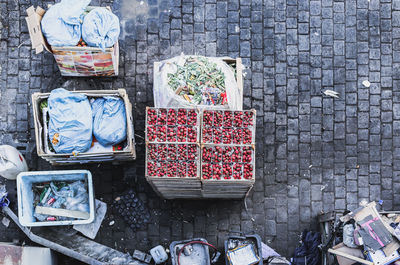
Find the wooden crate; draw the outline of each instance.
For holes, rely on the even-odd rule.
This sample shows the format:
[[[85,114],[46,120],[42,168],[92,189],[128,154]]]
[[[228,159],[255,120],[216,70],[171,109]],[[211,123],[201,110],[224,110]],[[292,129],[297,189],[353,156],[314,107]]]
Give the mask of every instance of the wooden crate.
[[[43,99],[47,99],[51,93],[34,93],[32,96],[32,104],[34,120],[37,152],[38,156],[48,161],[53,165],[58,165],[77,164],[110,161],[117,163],[123,161],[136,160],[136,154],[133,122],[132,111],[132,107],[125,89],[119,89],[117,90],[104,90],[82,91],[71,91],[74,93],[81,93],[89,97],[98,97],[113,96],[122,98],[124,102],[125,106],[127,122],[127,145],[123,150],[119,150],[107,152],[89,153],[90,152],[80,153],[75,156],[72,154],[59,154],[46,152],[43,142],[48,140],[44,132],[44,125],[40,115],[40,103]]]

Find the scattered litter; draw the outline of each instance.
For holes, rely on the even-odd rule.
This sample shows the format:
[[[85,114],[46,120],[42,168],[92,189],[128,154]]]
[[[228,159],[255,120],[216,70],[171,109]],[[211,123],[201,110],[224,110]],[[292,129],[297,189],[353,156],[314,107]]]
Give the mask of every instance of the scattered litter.
[[[115,223],[114,219],[113,221],[110,221],[109,226],[113,226]]]
[[[339,96],[339,93],[338,92],[331,90],[326,90],[322,92],[327,96],[333,97],[335,98],[339,98],[338,94]]]
[[[236,25],[235,28],[235,32],[238,32],[236,33],[240,32],[240,27]]]
[[[2,219],[2,224],[6,227],[8,228],[10,223],[10,220],[8,218],[4,217]]]
[[[323,191],[327,186],[328,185],[325,185],[321,186],[321,191]]]
[[[116,197],[115,200],[115,201],[119,201],[121,198],[120,197]]]
[[[400,243],[398,240],[398,229],[400,218],[400,214],[388,213],[382,213],[378,212],[376,202],[368,203],[364,200],[360,203],[361,207],[339,218],[343,227],[343,243],[334,246],[327,251],[336,255],[339,265],[351,264],[355,261],[364,264],[390,264],[400,259],[400,256],[397,250],[400,248]]]
[[[364,80],[362,83],[364,86],[368,88],[368,86],[369,88],[371,84],[370,83],[368,80]]]
[[[313,166],[314,165],[309,165],[309,168],[312,168]]]

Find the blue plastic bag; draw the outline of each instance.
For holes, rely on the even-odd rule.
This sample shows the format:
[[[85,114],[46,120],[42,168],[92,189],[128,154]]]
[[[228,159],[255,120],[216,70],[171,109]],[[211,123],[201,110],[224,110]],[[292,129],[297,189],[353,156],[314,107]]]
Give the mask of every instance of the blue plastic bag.
[[[74,46],[78,43],[80,39],[82,34],[81,29],[81,16],[90,2],[92,0],[62,0],[61,2],[54,5],[49,8],[44,15],[41,24],[42,31],[48,43],[53,46]]]
[[[93,122],[93,134],[99,143],[104,146],[114,145],[119,143],[126,139],[126,129],[127,125],[126,116],[125,105],[122,99],[114,97],[105,97],[96,99],[92,104]]]
[[[79,153],[86,152],[91,147],[92,139],[92,113],[91,106],[88,99],[85,95],[78,93],[73,93],[62,88],[59,88],[52,91],[48,99],[49,115],[49,138],[56,153],[72,153],[75,155]]]
[[[120,27],[119,22],[119,18],[106,8],[99,7],[90,11],[84,18],[82,26],[82,37],[85,42],[90,46],[99,47],[103,50],[106,48],[111,47],[117,42],[120,32]]]

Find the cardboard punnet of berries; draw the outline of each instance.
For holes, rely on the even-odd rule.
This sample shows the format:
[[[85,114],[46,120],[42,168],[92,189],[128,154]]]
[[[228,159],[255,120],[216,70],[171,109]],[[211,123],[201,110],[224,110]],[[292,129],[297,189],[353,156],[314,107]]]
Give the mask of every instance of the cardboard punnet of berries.
[[[253,180],[254,178],[255,153],[253,147],[245,146],[228,146],[208,145],[202,147],[201,161],[202,169],[202,180]]]
[[[198,144],[184,144],[148,143],[146,150],[146,176],[160,178],[164,177],[169,178],[187,178],[200,179],[200,150]]]
[[[202,137],[201,142],[204,143],[236,145],[250,145],[255,144],[255,119],[256,115],[254,110],[240,111],[205,110],[202,112]]]
[[[198,143],[200,139],[200,112],[196,109],[172,108],[152,108],[148,107],[146,111],[146,141],[151,142],[165,143],[169,142],[174,143]]]

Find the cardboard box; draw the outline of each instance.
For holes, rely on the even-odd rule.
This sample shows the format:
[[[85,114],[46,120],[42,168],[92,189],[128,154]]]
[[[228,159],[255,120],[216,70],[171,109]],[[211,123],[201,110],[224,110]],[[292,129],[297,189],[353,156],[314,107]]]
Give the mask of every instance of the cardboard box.
[[[43,99],[47,99],[51,93],[34,93],[32,96],[32,104],[34,119],[36,143],[37,152],[38,156],[46,160],[54,165],[67,164],[78,164],[96,162],[112,161],[114,162],[135,160],[136,156],[133,121],[132,112],[132,107],[125,89],[119,89],[117,90],[104,90],[82,91],[71,91],[74,93],[81,93],[89,97],[98,97],[113,96],[122,98],[125,104],[127,123],[127,140],[126,138],[127,145],[121,150],[114,150],[106,151],[99,148],[99,152],[91,150],[87,152],[79,154],[75,156],[72,154],[59,154],[46,152],[44,141],[47,139],[44,128],[43,120],[40,113],[40,103]]]
[[[28,16],[26,19],[32,44],[32,48],[36,50],[36,54],[43,52],[44,49],[53,54],[62,76],[118,76],[119,54],[119,48],[118,41],[112,48],[106,48],[104,52],[99,48],[93,47],[81,47],[75,46],[55,47],[49,45],[42,33],[40,22],[46,11],[40,7],[35,8],[32,6],[26,10]],[[91,10],[96,7],[87,7],[87,11]]]

